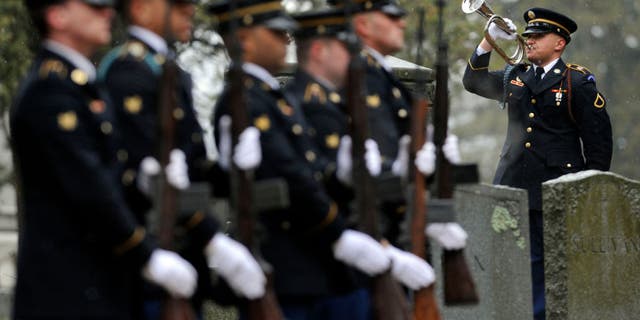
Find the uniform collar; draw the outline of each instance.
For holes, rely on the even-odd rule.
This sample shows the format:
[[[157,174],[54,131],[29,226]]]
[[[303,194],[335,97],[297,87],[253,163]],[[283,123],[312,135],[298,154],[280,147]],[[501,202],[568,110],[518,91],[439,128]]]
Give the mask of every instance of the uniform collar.
[[[388,72],[391,72],[392,70],[391,66],[389,64],[386,60],[384,56],[373,48],[367,46],[365,49],[376,61],[378,64]]]
[[[245,62],[243,65],[243,69],[246,73],[251,75],[259,79],[264,82],[271,87],[272,90],[280,90],[280,85],[278,81],[265,69],[253,63]]]
[[[44,48],[53,52],[68,60],[74,67],[81,70],[86,73],[89,82],[93,82],[96,78],[96,71],[95,67],[91,61],[86,57],[77,51],[69,47],[51,39],[46,39],[43,44]]]
[[[544,78],[551,69],[556,65],[560,58],[558,58],[548,63],[544,68],[543,66],[544,72],[542,75],[542,78]],[[533,64],[534,68],[534,73],[535,75],[535,70],[540,67],[537,65]]]
[[[145,28],[133,25],[128,27],[128,33],[137,38],[146,44],[150,47],[155,51],[166,56],[169,51],[168,46],[166,42],[162,37],[151,31]]]

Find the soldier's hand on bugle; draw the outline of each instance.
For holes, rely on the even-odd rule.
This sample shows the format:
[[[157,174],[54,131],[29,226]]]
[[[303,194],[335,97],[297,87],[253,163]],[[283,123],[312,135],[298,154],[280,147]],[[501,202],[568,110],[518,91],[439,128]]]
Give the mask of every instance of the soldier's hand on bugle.
[[[174,252],[162,249],[155,249],[152,253],[142,272],[144,278],[164,288],[170,294],[174,297],[185,298],[189,298],[195,291],[197,280],[197,272],[190,263]]]
[[[496,24],[496,22],[492,22],[489,27],[488,30],[489,35],[492,39],[497,40],[501,39],[502,40],[507,40],[511,41],[516,39],[517,35],[517,28],[515,24],[511,20],[507,18],[503,18],[504,22],[509,28],[511,32],[509,33],[505,31]]]
[[[208,260],[208,265],[222,276],[237,295],[251,299],[256,299],[262,297],[265,293],[266,278],[260,266],[245,246],[238,242],[221,233],[216,233],[205,248],[205,254]]]

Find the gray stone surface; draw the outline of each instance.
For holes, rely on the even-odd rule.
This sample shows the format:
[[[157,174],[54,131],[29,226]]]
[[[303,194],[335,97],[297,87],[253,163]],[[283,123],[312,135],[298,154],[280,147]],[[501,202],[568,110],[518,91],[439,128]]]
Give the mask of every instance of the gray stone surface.
[[[543,184],[543,206],[547,319],[552,320],[578,319],[582,320],[599,319],[638,319],[640,312],[640,278],[637,273],[640,262],[640,182],[631,180],[609,172],[586,171],[580,173],[567,175]]]
[[[468,306],[445,306],[443,302],[441,261],[439,256],[441,249],[434,245],[433,264],[436,269],[438,282],[436,284],[440,302],[442,319],[451,320],[464,319],[511,320],[532,318],[531,278],[529,257],[528,206],[526,190],[481,184],[458,186],[454,195],[457,220],[468,233],[469,237],[465,251],[467,261],[475,282],[480,301],[478,305]]]

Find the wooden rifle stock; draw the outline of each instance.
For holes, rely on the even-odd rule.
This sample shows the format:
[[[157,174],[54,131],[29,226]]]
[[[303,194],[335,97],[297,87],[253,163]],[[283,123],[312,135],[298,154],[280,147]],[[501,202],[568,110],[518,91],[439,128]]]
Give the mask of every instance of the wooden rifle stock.
[[[253,182],[252,172],[241,170],[231,161],[231,182],[232,186],[231,197],[231,205],[235,210],[237,226],[237,235],[239,239],[251,252],[260,265],[267,278],[265,295],[259,298],[246,301],[247,320],[280,320],[284,318],[273,289],[273,274],[271,266],[263,259],[259,251],[259,244],[255,236],[257,221],[251,209]],[[230,11],[233,15],[231,20],[232,42],[228,48],[232,63],[228,73],[229,89],[230,114],[232,121],[231,129],[232,137],[232,146],[237,144],[239,135],[249,126],[249,116],[244,94],[244,73],[242,69],[241,49],[236,36],[237,26],[237,17],[235,17],[237,5],[236,0],[231,0],[230,5]]]
[[[426,127],[429,105],[424,95],[416,95],[412,108],[411,115],[411,138],[410,160],[413,186],[412,191],[412,215],[410,228],[411,240],[411,252],[422,259],[426,259],[426,251],[427,239],[425,233],[427,218],[425,195],[426,184],[425,178],[415,165],[415,160],[417,152],[421,149],[427,139],[426,134]],[[435,296],[435,283],[427,287],[414,291],[413,320],[440,320],[439,308]],[[417,43],[416,68],[419,68],[422,62],[422,45],[424,37],[424,7],[418,9],[419,20],[418,25]],[[416,91],[423,91],[426,82],[423,77],[417,74],[416,85]]]
[[[176,123],[174,113],[177,109],[177,80],[179,77],[179,71],[178,67],[173,59],[168,59],[163,65],[163,70],[158,90],[159,132],[160,139],[159,144],[159,158],[162,169],[166,167],[170,160],[170,153],[175,147],[175,143]],[[159,205],[160,215],[158,229],[158,238],[160,246],[165,249],[169,250],[173,249],[174,228],[178,206],[177,202],[178,192],[173,186],[168,183],[166,177],[161,178]],[[187,299],[180,299],[169,296],[163,302],[160,317],[161,319],[186,320],[195,320],[196,316],[191,305]]]
[[[447,58],[448,44],[444,38],[443,19],[444,0],[437,0],[439,10],[438,31],[438,55],[436,65],[436,80],[434,122],[434,142],[437,151],[436,170],[437,196],[442,199],[449,199],[453,197],[453,187],[451,166],[441,150],[447,135],[449,105],[448,96],[448,65]],[[445,305],[461,304],[474,304],[479,301],[474,282],[464,257],[464,251],[460,250],[445,250],[443,260]]]
[[[369,173],[365,163],[365,142],[368,136],[368,127],[367,108],[364,103],[363,94],[364,68],[363,61],[360,57],[358,41],[355,34],[350,29],[348,44],[351,56],[347,78],[347,107],[350,118],[350,132],[352,139],[353,178],[355,195],[360,229],[379,241],[380,237],[377,226],[376,215],[375,193],[373,180]],[[409,320],[409,314],[406,299],[399,284],[392,276],[389,270],[372,278],[371,293],[374,319],[383,320]],[[346,14],[350,19],[351,4],[348,0]]]

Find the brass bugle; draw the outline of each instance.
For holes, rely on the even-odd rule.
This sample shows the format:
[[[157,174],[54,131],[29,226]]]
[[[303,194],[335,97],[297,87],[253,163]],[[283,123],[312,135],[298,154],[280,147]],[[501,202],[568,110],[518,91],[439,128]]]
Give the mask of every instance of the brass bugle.
[[[475,12],[488,19],[484,29],[484,37],[495,50],[508,64],[513,65],[517,64],[523,61],[525,54],[525,49],[527,45],[524,38],[517,33],[516,36],[517,48],[513,55],[509,56],[499,47],[489,34],[488,30],[491,23],[495,23],[499,28],[508,34],[513,34],[513,32],[502,17],[495,14],[491,8],[486,4],[485,0],[463,0],[461,7],[464,13],[469,14]]]

